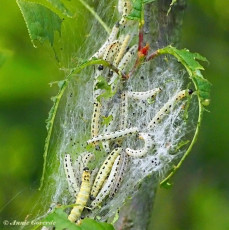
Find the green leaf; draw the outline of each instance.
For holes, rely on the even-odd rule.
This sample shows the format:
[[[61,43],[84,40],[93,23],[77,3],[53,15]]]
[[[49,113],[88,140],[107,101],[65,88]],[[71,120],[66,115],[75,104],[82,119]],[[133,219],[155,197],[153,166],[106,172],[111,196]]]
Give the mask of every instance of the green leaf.
[[[72,14],[65,6],[62,2],[61,0],[46,0],[49,2],[57,9],[62,13],[67,16],[70,17],[74,16]]]
[[[113,116],[111,115],[107,117],[104,116],[102,117],[103,121],[102,120],[102,125],[104,125],[108,126],[109,123],[113,120]]]
[[[142,19],[143,9],[143,0],[132,0],[132,9],[130,13],[127,17],[128,19],[135,20],[140,20]]]
[[[101,222],[98,222],[92,219],[87,218],[81,221],[80,222],[78,225],[69,221],[67,213],[64,211],[65,207],[61,207],[59,208],[55,208],[53,212],[49,213],[45,218],[40,221],[41,223],[45,223],[46,222],[50,224],[46,226],[50,226],[51,223],[54,223],[55,229],[58,230],[68,229],[69,230],[114,230],[114,227],[110,224],[105,223]]]
[[[130,13],[127,17],[128,19],[133,20],[141,20],[143,19],[144,11],[143,13],[144,9],[144,4],[150,3],[155,1],[157,0],[132,0],[132,9]]]
[[[95,89],[99,89],[103,90],[103,94],[102,92],[97,98],[98,101],[102,100],[100,99],[102,98],[107,99],[113,97],[115,94],[114,90],[113,92],[112,89],[111,85],[109,85],[107,81],[103,76],[99,76],[97,82],[96,87],[95,85]]]
[[[54,42],[54,37],[55,31],[59,32],[60,35],[61,33],[61,25],[62,21],[59,16],[49,9],[43,5],[32,2],[28,2],[23,0],[17,0],[17,3],[20,9],[25,21],[32,42],[35,48],[36,47],[35,42],[36,41],[40,42],[42,45],[47,39],[50,43],[52,47]]]
[[[73,223],[68,220],[68,216],[64,211],[62,208],[56,208],[56,209],[43,219],[42,222],[55,223],[55,229],[58,230],[68,229],[69,230],[80,230],[83,229],[79,227],[74,223]]]
[[[210,91],[211,83],[206,80],[202,75],[200,71],[200,70],[204,70],[204,67],[197,61],[207,61],[207,59],[199,54],[197,53],[191,53],[189,50],[185,49],[179,50],[174,47],[170,46],[163,48],[158,51],[159,54],[170,54],[176,57],[179,62],[185,67],[190,77],[196,86],[196,89],[201,101],[204,102],[205,100],[210,98]]]
[[[82,230],[114,230],[114,227],[110,224],[105,223],[101,222],[97,222],[94,220],[86,218],[86,219],[83,220],[81,225],[80,226]]]

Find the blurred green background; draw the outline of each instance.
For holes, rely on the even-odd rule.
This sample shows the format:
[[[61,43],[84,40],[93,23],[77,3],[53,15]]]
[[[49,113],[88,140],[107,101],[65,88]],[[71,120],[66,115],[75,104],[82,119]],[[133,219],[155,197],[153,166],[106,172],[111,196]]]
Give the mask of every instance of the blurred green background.
[[[184,20],[182,32],[182,46],[206,56],[210,62],[204,74],[213,85],[211,97],[210,113],[205,113],[204,119],[198,140],[191,154],[173,179],[174,185],[171,190],[159,189],[155,203],[155,208],[152,214],[152,221],[150,229],[159,230],[190,230],[204,230],[229,229],[229,196],[228,171],[229,163],[229,124],[228,120],[229,102],[229,2],[225,0],[193,0],[188,2],[187,10],[184,15]],[[0,0],[0,54],[4,52],[4,56],[0,55],[0,98],[0,178],[1,185],[0,196],[0,214],[1,220],[6,219],[13,220],[19,216],[27,205],[31,205],[30,198],[39,184],[43,161],[43,148],[46,135],[45,120],[52,104],[49,98],[56,94],[57,89],[49,87],[48,83],[63,78],[53,57],[53,53],[49,53],[45,48],[34,49],[31,44],[25,24],[15,1],[6,1]]]

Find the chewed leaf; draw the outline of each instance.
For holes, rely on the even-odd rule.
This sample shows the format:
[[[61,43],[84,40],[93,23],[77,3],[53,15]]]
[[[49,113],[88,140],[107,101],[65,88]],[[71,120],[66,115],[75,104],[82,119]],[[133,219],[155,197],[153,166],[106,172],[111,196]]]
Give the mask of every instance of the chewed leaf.
[[[197,86],[199,94],[199,98],[200,97],[202,102],[206,101],[204,100],[209,100],[210,96],[211,83],[205,79],[203,77],[200,71],[196,71],[194,77],[193,75],[193,80],[194,80]]]
[[[114,227],[110,224],[105,223],[101,222],[98,222],[94,220],[90,219],[87,218],[83,220],[77,225],[76,224],[71,222],[68,220],[68,216],[64,210],[64,208],[56,208],[54,211],[49,214],[43,219],[42,219],[41,223],[49,223],[49,227],[51,224],[52,223],[54,223],[55,227],[55,229],[60,230],[64,229],[73,230],[87,230],[91,229],[102,230],[114,230]]]
[[[102,76],[100,76],[99,78],[98,76],[98,81],[96,85],[96,89],[101,89],[105,91],[97,97],[98,101],[102,100],[100,99],[102,98],[107,99],[113,97],[115,94],[114,90],[113,92],[112,89],[111,85],[109,85],[106,79]]]
[[[72,13],[68,10],[62,2],[61,0],[46,0],[49,2],[56,8],[59,10],[65,15],[69,17],[72,17]]]
[[[114,230],[114,227],[110,224],[105,223],[101,222],[97,222],[94,220],[86,218],[86,219],[83,220],[81,225],[80,226],[82,230],[96,229],[97,230]]]
[[[43,219],[42,222],[46,222],[50,224],[50,223],[54,223],[56,229],[59,230],[65,229],[74,230],[79,230],[83,229],[79,227],[74,223],[70,222],[67,217],[68,216],[64,211],[62,208],[56,208],[56,209]]]
[[[207,59],[199,54],[197,53],[191,53],[189,50],[185,49],[179,50],[174,47],[170,46],[163,48],[158,51],[159,54],[170,54],[176,57],[179,62],[185,67],[190,77],[194,83],[199,97],[202,102],[210,98],[210,91],[211,83],[203,77],[200,71],[200,70],[204,70],[204,67],[197,61],[207,61]]]
[[[44,6],[43,5],[32,2],[28,2],[23,0],[17,0],[17,3],[21,11],[27,26],[28,31],[32,42],[36,48],[35,41],[42,43],[44,43],[47,39],[52,46],[53,46],[54,41],[54,37],[55,31],[59,32],[60,35],[61,33],[61,25],[62,21],[60,17],[49,9]]]
[[[127,17],[128,19],[135,20],[141,20],[142,16],[143,4],[143,0],[132,0],[132,10],[128,16]]]
[[[108,126],[109,123],[113,120],[113,116],[111,115],[107,117],[102,117],[103,121],[102,122],[103,125]]]

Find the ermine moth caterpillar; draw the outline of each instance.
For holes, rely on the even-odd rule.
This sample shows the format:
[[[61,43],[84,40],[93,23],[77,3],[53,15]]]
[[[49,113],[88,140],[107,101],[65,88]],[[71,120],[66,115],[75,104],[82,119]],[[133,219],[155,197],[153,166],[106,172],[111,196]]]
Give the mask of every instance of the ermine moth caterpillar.
[[[122,129],[126,129],[127,127],[128,111],[128,102],[127,93],[125,90],[121,95],[121,103],[120,118],[120,127],[121,131]]]
[[[114,140],[120,138],[124,137],[124,136],[133,134],[138,132],[138,128],[134,127],[135,128],[131,128],[123,130],[119,130],[114,132],[102,134],[95,137],[87,141],[87,144],[93,143],[97,143],[95,142],[99,141]]]
[[[129,34],[125,36],[124,40],[120,46],[119,51],[117,54],[117,55],[114,60],[114,66],[118,66],[119,63],[123,56],[126,51],[127,47],[129,43],[130,37],[130,35]]]
[[[154,117],[150,122],[147,127],[149,129],[153,129],[164,117],[169,111],[176,103],[178,101],[182,99],[188,95],[191,95],[193,92],[194,91],[190,89],[188,90],[183,90],[179,92],[175,95],[165,104],[164,105]]]
[[[139,139],[143,139],[145,142],[144,146],[143,148],[138,150],[134,150],[129,148],[126,149],[126,153],[130,156],[135,157],[141,157],[145,155],[149,150],[152,147],[153,143],[151,135],[147,133],[139,133]]]
[[[137,45],[133,45],[123,57],[120,62],[118,66],[118,69],[123,72],[123,70],[124,72],[127,66],[130,62],[132,58],[135,54],[137,50],[138,45],[137,47]]]
[[[113,59],[115,54],[117,53],[119,47],[119,43],[120,44],[118,40],[113,41],[111,44],[110,43],[107,47],[104,53],[103,58],[105,61],[112,62]]]
[[[108,38],[98,51],[93,55],[90,59],[94,57],[97,58],[102,58],[107,47],[107,46],[117,38],[117,35],[119,31],[119,24],[117,23],[112,29],[112,30]]]
[[[128,155],[124,152],[126,151],[122,151],[121,155],[120,156],[120,161],[118,171],[115,178],[114,182],[111,187],[109,197],[112,198],[113,198],[115,194],[118,190],[120,186],[123,179],[123,176],[125,172],[127,169],[127,167],[129,159]]]
[[[69,154],[65,154],[64,161],[64,165],[65,173],[67,180],[70,194],[74,197],[76,196],[79,191],[79,188],[77,182],[79,183],[79,181],[77,181],[77,178],[76,173],[73,167],[72,163],[72,159],[70,155]]]
[[[122,150],[121,148],[116,148],[109,154],[100,168],[93,185],[91,192],[91,196],[95,198],[100,190],[105,180],[110,172],[114,162]]]
[[[82,182],[79,193],[78,193],[75,204],[76,204],[71,211],[69,217],[68,215],[68,219],[72,222],[74,222],[78,220],[89,198],[90,190],[90,173],[88,168],[84,168],[84,170],[82,176]]]
[[[122,0],[122,5],[123,3],[122,8],[122,17],[119,23],[121,25],[122,25],[126,24],[127,18],[126,18],[129,14],[131,11],[131,5],[130,0]]]
[[[93,111],[91,125],[91,137],[94,138],[92,137],[98,136],[99,132],[99,122],[101,111],[101,107],[102,107],[100,103],[101,102],[94,102],[94,106]]]
[[[109,193],[112,186],[115,181],[115,178],[118,172],[119,165],[120,161],[120,155],[119,155],[114,162],[114,163],[111,170],[110,174],[107,180],[104,184],[104,185],[98,194],[95,199],[91,204],[91,208],[94,208],[100,204]]]
[[[154,98],[161,90],[161,88],[156,88],[148,91],[142,92],[129,92],[127,93],[128,97],[136,100],[147,100],[149,98]]]

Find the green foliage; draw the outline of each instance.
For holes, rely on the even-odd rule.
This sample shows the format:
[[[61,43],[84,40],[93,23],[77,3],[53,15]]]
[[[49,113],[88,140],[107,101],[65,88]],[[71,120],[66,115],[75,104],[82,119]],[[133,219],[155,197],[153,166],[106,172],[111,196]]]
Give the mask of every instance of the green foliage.
[[[44,43],[47,39],[52,46],[53,46],[54,41],[54,37],[55,31],[59,32],[60,35],[61,33],[61,25],[62,21],[59,16],[52,11],[46,7],[40,4],[32,2],[28,2],[23,0],[17,0],[17,3],[20,9],[25,21],[32,43],[36,48],[35,41],[42,43]]]
[[[109,123],[113,120],[113,116],[111,115],[107,117],[104,116],[102,117],[103,121],[102,120],[102,125],[108,126]]]
[[[101,98],[108,99],[114,96],[116,92],[114,91],[112,91],[112,89],[111,85],[109,85],[107,81],[104,76],[99,76],[97,82],[96,87],[95,85],[96,89],[100,89],[103,90],[103,94],[102,92],[97,98],[98,101],[101,101]]]
[[[207,59],[199,54],[197,53],[191,53],[189,50],[185,49],[179,50],[174,47],[170,46],[169,46],[159,50],[159,54],[170,54],[176,57],[179,62],[185,67],[191,79],[194,83],[196,85],[196,89],[198,93],[198,95],[201,101],[204,102],[205,100],[210,98],[210,88],[211,84],[203,77],[200,71],[200,70],[204,70],[204,68],[198,61],[198,60],[203,61],[207,61]]]
[[[133,20],[139,20],[139,21],[143,20],[144,10],[144,4],[153,2],[156,0],[132,0],[132,9],[130,13],[127,17],[128,19]]]
[[[65,6],[62,2],[61,0],[46,0],[49,2],[56,8],[65,15],[69,17],[70,17],[74,16],[72,14]]]
[[[43,222],[55,223],[55,229],[58,230],[68,229],[69,230],[114,230],[113,226],[109,224],[101,222],[96,222],[95,220],[89,219],[87,218],[81,221],[80,225],[76,225],[76,224],[69,221],[67,217],[69,217],[68,216],[64,210],[64,208],[56,208],[55,210],[45,217],[42,221]]]

